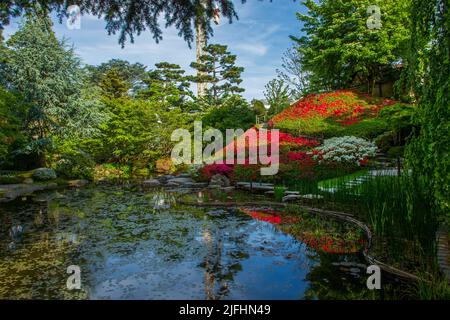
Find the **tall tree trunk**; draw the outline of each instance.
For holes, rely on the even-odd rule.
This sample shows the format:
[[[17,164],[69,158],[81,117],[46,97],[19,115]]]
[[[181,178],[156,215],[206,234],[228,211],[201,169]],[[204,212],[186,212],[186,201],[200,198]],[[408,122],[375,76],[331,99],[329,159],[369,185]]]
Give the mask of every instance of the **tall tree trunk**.
[[[203,50],[207,43],[206,42],[206,38],[205,17],[197,17],[196,22],[196,59],[197,63],[201,63],[200,57],[203,55],[204,51],[205,50]],[[206,83],[198,82],[197,85],[197,97],[200,98],[205,96],[206,94],[207,85]],[[205,72],[198,71],[196,76],[203,76]]]

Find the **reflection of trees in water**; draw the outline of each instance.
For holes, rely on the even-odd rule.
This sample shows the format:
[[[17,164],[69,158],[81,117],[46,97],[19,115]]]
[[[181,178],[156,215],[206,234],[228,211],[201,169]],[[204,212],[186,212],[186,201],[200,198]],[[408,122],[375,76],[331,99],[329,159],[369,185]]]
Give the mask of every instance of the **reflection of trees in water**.
[[[214,236],[208,228],[203,228],[203,237],[205,245],[208,246],[208,254],[204,258],[202,266],[205,268],[204,275],[205,294],[207,300],[215,300],[228,293],[228,285],[223,274],[222,240],[222,235],[220,229],[216,231]],[[216,293],[216,280],[220,290]]]
[[[52,205],[51,200],[41,200],[37,202],[16,202],[9,204],[0,210],[0,229],[1,233],[0,246],[8,249],[0,251],[0,298],[17,299],[61,299],[84,298],[85,291],[71,292],[67,291],[66,284],[67,276],[66,269],[68,265],[73,264],[72,256],[77,240],[77,234],[65,230],[65,227],[60,225],[59,213],[58,208]]]
[[[222,231],[220,225],[214,224],[203,227],[202,236],[203,242],[207,248],[207,253],[203,259],[201,266],[204,270],[204,278],[205,298],[208,300],[216,300],[224,298],[229,294],[230,284],[234,281],[234,277],[237,272],[242,270],[241,260],[246,259],[249,255],[241,249],[239,243],[243,241],[244,234],[225,235]],[[231,241],[231,251],[225,248],[230,247],[223,245]]]
[[[11,250],[15,249],[17,244],[22,242],[25,233],[30,234],[34,231],[45,228],[50,230],[52,226],[48,226],[47,217],[48,202],[47,201],[37,204],[29,202],[15,201],[16,202],[10,203],[1,210],[0,215],[1,218],[0,223],[0,239],[7,242],[7,248]]]
[[[154,194],[152,198],[153,205],[153,209],[156,210],[164,210],[169,209],[175,204],[176,200],[174,195],[166,192],[161,191],[159,192],[154,192]]]
[[[360,277],[356,276],[357,273],[351,273],[350,270],[352,268],[356,269],[360,264],[357,256],[322,253],[318,253],[316,257],[318,263],[311,266],[310,270],[306,277],[309,282],[309,287],[305,292],[305,299],[318,299],[322,300],[331,299],[333,300],[338,299],[372,299],[376,298],[377,291],[367,289],[366,284],[367,276],[366,278],[365,270],[361,269]],[[339,266],[343,263],[346,267]]]
[[[407,283],[402,282],[387,273],[381,273],[381,290],[369,290],[366,284],[367,278],[371,275],[366,273],[366,265],[360,264],[361,258],[356,255],[346,255],[323,253],[319,253],[317,257],[319,263],[311,267],[310,271],[306,278],[310,283],[309,287],[305,292],[305,299],[317,299],[324,300],[329,299],[338,300],[374,300],[415,298]],[[354,270],[359,266],[359,278]]]

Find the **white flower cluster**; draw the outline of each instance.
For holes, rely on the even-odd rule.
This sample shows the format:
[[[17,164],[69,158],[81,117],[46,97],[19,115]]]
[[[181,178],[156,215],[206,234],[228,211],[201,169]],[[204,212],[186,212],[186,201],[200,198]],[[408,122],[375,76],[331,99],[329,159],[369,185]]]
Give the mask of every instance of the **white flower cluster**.
[[[376,156],[377,147],[373,142],[365,140],[365,139],[352,136],[344,136],[342,137],[335,137],[325,140],[322,146],[316,148],[315,150],[320,151],[313,157],[320,162],[318,163],[327,162],[343,162],[353,164],[360,166],[360,161]]]

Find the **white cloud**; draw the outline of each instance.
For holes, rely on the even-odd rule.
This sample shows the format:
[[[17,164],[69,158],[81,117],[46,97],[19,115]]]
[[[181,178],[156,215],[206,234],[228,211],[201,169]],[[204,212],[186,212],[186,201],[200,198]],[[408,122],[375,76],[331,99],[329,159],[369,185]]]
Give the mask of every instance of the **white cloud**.
[[[280,66],[282,53],[291,45],[288,35],[298,33],[299,26],[295,17],[296,5],[289,1],[281,0],[272,2],[252,0],[243,5],[238,1],[236,7],[240,18],[231,24],[224,18],[219,26],[214,26],[214,36],[209,43],[219,43],[228,45],[228,50],[237,55],[237,65],[244,67],[242,87],[246,89],[244,95],[247,99],[258,98],[263,98],[264,85],[276,75],[276,69]],[[113,58],[118,58],[141,63],[151,68],[156,62],[165,61],[179,64],[190,74],[194,71],[189,67],[190,63],[195,60],[195,50],[189,48],[186,42],[178,36],[178,32],[174,27],[163,30],[163,40],[157,45],[148,31],[135,38],[135,44],[127,42],[123,50],[118,43],[118,34],[108,36],[104,21],[94,16],[89,16],[82,16],[81,30],[68,30],[64,20],[61,25],[56,19],[54,27],[58,37],[68,37],[69,43],[73,42],[77,53],[86,64],[99,64]],[[17,30],[17,23],[6,27],[5,32],[6,37]]]
[[[241,43],[236,45],[233,47],[239,50],[245,51],[251,54],[259,56],[263,56],[267,53],[268,49],[268,47],[267,46],[260,43],[246,44],[248,43]]]

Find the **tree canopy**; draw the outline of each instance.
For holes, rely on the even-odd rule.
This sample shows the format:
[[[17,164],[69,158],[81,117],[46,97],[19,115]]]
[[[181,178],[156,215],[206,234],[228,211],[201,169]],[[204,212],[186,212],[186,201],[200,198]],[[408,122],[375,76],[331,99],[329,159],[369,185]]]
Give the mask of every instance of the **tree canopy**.
[[[449,184],[450,176],[450,158],[449,154],[450,138],[450,51],[450,10],[448,1],[442,0],[414,0],[411,9],[411,25],[412,39],[410,43],[410,50],[408,70],[410,80],[413,84],[414,91],[419,94],[419,110],[415,121],[420,127],[420,131],[416,133],[408,147],[407,154],[408,165],[412,171],[414,179],[413,184],[423,183],[423,189],[431,201],[441,213],[446,214],[449,220],[450,204],[450,188]]]
[[[266,84],[264,92],[264,95],[269,105],[268,115],[272,116],[277,114],[284,110],[284,109],[290,105],[290,90],[288,85],[281,79],[273,79]]]
[[[408,26],[408,11],[410,0],[403,1],[391,0],[322,0],[318,1],[308,0],[302,2],[308,10],[307,14],[297,13],[297,17],[303,24],[301,31],[305,32],[304,36],[297,37],[291,36],[296,43],[300,61],[305,70],[311,73],[308,78],[310,86],[316,89],[336,89],[347,88],[355,83],[366,84],[368,92],[372,92],[375,83],[395,67],[396,63],[401,62],[406,50],[410,34]],[[381,25],[377,28],[369,28],[367,24],[370,17],[370,7],[376,5],[381,10]]]
[[[97,66],[92,66],[88,65],[86,68],[90,75],[90,80],[94,85],[98,85],[102,80],[105,75],[113,69],[117,72],[117,76],[123,81],[125,82],[128,87],[134,91],[136,91],[141,87],[144,76],[146,71],[146,67],[140,63],[131,63],[127,61],[119,59],[112,59],[107,62],[101,64]]]
[[[31,140],[28,150],[33,151],[43,152],[48,144],[52,133],[60,135],[88,135],[93,133],[97,124],[102,121],[103,117],[99,111],[100,106],[98,100],[89,95],[91,89],[84,87],[83,82],[84,77],[79,58],[74,53],[72,48],[63,41],[59,41],[51,29],[51,22],[47,17],[39,15],[32,15],[27,18],[19,30],[7,42],[6,61],[2,74],[7,83],[8,87],[21,94],[30,106],[25,124]],[[89,99],[85,99],[88,95]]]
[[[179,105],[182,100],[187,96],[193,96],[189,90],[190,83],[184,73],[186,72],[179,65],[166,62],[155,63],[155,69],[148,72],[144,80],[146,88],[139,91],[138,96],[141,98],[149,100],[165,102],[171,102],[172,104]]]
[[[204,48],[204,53],[200,58],[200,63],[195,62],[191,63],[191,67],[201,72],[196,76],[189,77],[192,81],[200,83],[207,83],[211,85],[207,90],[207,98],[211,103],[216,105],[220,103],[220,99],[229,95],[240,93],[245,90],[238,85],[242,82],[241,75],[245,68],[235,66],[236,59],[236,55],[232,55],[227,49],[227,45],[211,44]]]
[[[232,0],[220,0],[216,2],[212,0],[189,0],[185,1],[173,0],[130,1],[112,0],[76,0],[69,2],[62,0],[39,0],[35,1],[13,0],[3,0],[0,9],[0,30],[10,22],[11,17],[19,16],[25,12],[33,11],[38,6],[47,12],[56,11],[61,19],[65,16],[67,7],[75,4],[79,6],[83,14],[91,14],[106,20],[106,29],[110,35],[119,32],[119,43],[124,45],[128,37],[132,43],[135,36],[149,29],[157,43],[163,39],[163,34],[160,17],[164,17],[165,27],[173,26],[178,29],[179,33],[189,44],[193,41],[195,34],[192,26],[197,16],[204,16],[210,19],[205,19],[206,29],[208,36],[213,33],[210,23],[215,11],[215,2],[219,7],[221,15],[230,21],[238,17]],[[247,0],[241,0],[243,4]]]

